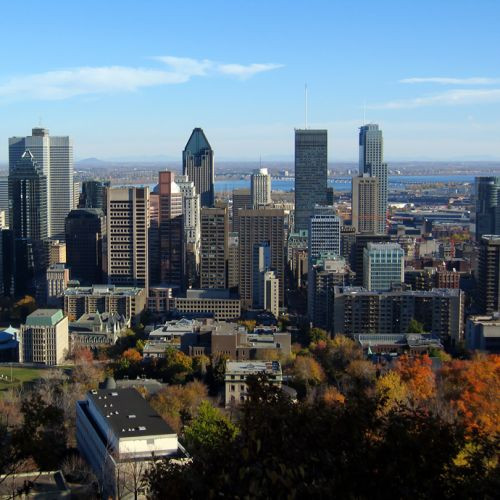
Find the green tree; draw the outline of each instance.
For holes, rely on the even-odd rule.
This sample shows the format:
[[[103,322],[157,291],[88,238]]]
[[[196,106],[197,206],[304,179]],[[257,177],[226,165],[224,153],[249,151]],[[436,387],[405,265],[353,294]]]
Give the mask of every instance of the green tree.
[[[326,341],[328,338],[328,333],[326,330],[319,328],[315,327],[310,329],[309,334],[309,343],[316,343],[320,341]]]
[[[414,319],[411,319],[408,325],[407,333],[425,333],[423,324],[413,318]]]

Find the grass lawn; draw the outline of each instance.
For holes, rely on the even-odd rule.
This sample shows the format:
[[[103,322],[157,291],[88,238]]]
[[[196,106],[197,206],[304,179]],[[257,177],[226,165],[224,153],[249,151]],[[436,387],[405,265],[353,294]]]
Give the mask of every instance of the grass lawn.
[[[4,365],[0,367],[0,375],[3,375],[3,378],[0,378],[0,391],[5,390],[13,386],[18,386],[24,382],[31,381],[36,379],[41,378],[45,370],[37,368],[26,367],[13,367],[12,372],[13,382],[10,381],[11,373],[11,369],[9,365]],[[5,379],[6,376],[8,380]]]

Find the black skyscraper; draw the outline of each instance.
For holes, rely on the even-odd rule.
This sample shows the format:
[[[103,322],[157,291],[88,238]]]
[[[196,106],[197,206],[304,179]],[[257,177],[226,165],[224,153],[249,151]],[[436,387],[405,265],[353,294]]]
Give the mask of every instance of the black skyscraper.
[[[194,182],[196,191],[200,196],[201,207],[213,207],[215,198],[214,189],[214,153],[202,129],[200,128],[195,128],[192,133],[183,153],[183,175],[187,175],[190,181]]]
[[[476,177],[475,182],[476,212],[476,240],[479,244],[483,235],[494,234],[500,234],[500,177]]]
[[[102,210],[91,208],[73,209],[68,215],[66,219],[65,228],[67,263],[70,270],[71,279],[77,280],[83,285],[89,285],[102,283],[103,278],[102,274],[103,266],[103,240],[105,236],[106,228],[105,219]]]

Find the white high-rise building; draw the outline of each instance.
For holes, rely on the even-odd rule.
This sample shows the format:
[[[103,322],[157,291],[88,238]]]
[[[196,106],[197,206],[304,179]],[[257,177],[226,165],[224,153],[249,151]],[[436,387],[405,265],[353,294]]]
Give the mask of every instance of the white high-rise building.
[[[279,280],[273,271],[266,271],[264,274],[263,301],[264,309],[270,312],[278,319],[279,315],[279,298],[280,294],[279,287]]]
[[[4,210],[8,217],[9,209],[8,185],[8,176],[0,176],[0,210]]]
[[[200,239],[200,195],[196,193],[194,182],[189,180],[187,175],[177,175],[175,178],[175,182],[179,187],[183,197],[184,232],[185,232],[186,243],[194,244],[199,251]]]
[[[47,179],[48,191],[47,201],[49,237],[64,239],[64,230],[65,218],[73,208],[73,148],[71,139],[67,136],[50,136],[48,129],[38,127],[32,129],[32,136],[9,138],[9,172],[13,169],[22,156],[26,149],[29,149],[36,162],[42,169]]]
[[[336,215],[335,210],[332,206],[325,206],[315,205],[314,212],[309,221],[308,240],[308,255],[309,261],[318,257],[323,253],[328,253],[340,255],[340,229],[341,223],[340,218]]]
[[[254,171],[251,177],[251,191],[253,207],[256,208],[269,205],[272,203],[271,192],[271,177],[268,172],[268,168],[261,168]]]
[[[386,233],[387,202],[388,198],[388,168],[383,159],[383,139],[382,132],[377,124],[368,124],[360,127],[359,142],[359,174],[369,174],[370,176],[378,178],[378,190],[379,194],[378,205],[378,213],[379,211],[377,233],[382,234]]]

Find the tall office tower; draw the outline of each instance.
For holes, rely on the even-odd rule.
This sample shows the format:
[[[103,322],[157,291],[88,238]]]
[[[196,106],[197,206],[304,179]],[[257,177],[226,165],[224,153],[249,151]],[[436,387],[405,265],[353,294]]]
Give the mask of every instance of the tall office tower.
[[[105,271],[105,262],[103,262],[104,246],[104,242],[106,234],[106,220],[101,209],[89,208],[73,209],[67,216],[65,226],[66,250],[66,261],[70,271],[71,280],[78,280],[81,285],[86,285],[101,284],[103,281],[103,271]]]
[[[271,249],[271,268],[275,273],[280,282],[280,306],[284,301],[284,235],[285,211],[281,209],[239,209],[239,234],[240,256],[239,260],[240,298],[244,307],[251,307],[253,294],[253,252],[254,244],[269,241]]]
[[[314,207],[314,211],[309,220],[308,237],[308,250],[309,260],[316,258],[322,253],[329,252],[340,256],[340,230],[341,222],[333,207],[323,206],[318,205]]]
[[[186,274],[188,287],[192,287],[197,281],[199,272],[200,258],[201,229],[200,222],[200,196],[197,192],[193,182],[189,180],[187,176],[176,176],[175,181],[179,187],[183,197],[184,235],[186,247]]]
[[[105,211],[105,190],[111,186],[109,181],[106,182],[95,180],[82,181],[81,194],[79,204],[79,208],[96,208]]]
[[[160,259],[159,240],[159,192],[152,192],[150,195],[149,222],[148,233],[148,253],[150,285],[156,285],[159,280]],[[155,189],[155,191],[159,189],[158,184]]]
[[[175,182],[175,173],[168,171],[161,171],[159,175],[158,191],[159,195],[159,261],[160,267],[158,276],[159,280],[154,284],[161,284],[179,287],[180,289],[184,289],[185,253],[184,248],[183,211],[183,203],[182,194],[178,186]]]
[[[404,283],[404,251],[400,245],[396,243],[368,243],[364,251],[364,270],[363,277],[364,281],[363,286],[370,291],[389,291],[393,285]]]
[[[272,271],[267,271],[264,275],[264,285],[263,289],[264,293],[263,302],[263,306],[265,310],[271,312],[277,320],[279,316],[279,281],[274,272]]]
[[[47,201],[48,219],[48,236],[62,239],[64,235],[64,219],[73,207],[73,147],[70,138],[66,136],[49,136],[49,130],[42,128],[33,128],[32,136],[22,137],[9,137],[9,170],[14,168],[26,149],[30,150],[35,160],[42,170],[47,179],[48,191]]]
[[[145,288],[147,292],[149,286],[148,267],[148,223],[149,201],[149,187],[138,188],[130,187],[128,188],[110,188],[107,192],[106,220],[107,250],[107,279],[109,284]]]
[[[265,283],[264,279],[265,273],[271,270],[271,249],[269,241],[261,241],[263,242],[254,243],[253,249],[252,266],[252,304],[254,308],[261,309],[264,307],[264,291]]]
[[[360,235],[356,235],[354,246],[352,252],[352,263],[351,261],[352,268],[355,274],[355,285],[359,286],[363,286],[364,280],[364,250],[369,243],[386,243],[390,242],[390,236],[386,234],[382,235],[369,235],[364,234]]]
[[[74,180],[73,185],[73,207],[71,208],[75,209],[79,207],[79,202],[81,194],[81,183]]]
[[[228,247],[228,239],[229,227],[228,212],[226,208],[211,208],[205,207],[201,209],[201,249],[200,272],[200,286],[202,289],[209,288],[228,288],[227,283]]]
[[[202,129],[200,128],[195,128],[190,137],[183,152],[183,175],[187,175],[190,181],[194,182],[196,191],[200,196],[201,207],[213,207],[215,199],[214,184],[215,180],[214,167],[214,153]]]
[[[326,205],[333,205],[335,202],[335,195],[334,188],[332,187],[327,187],[326,196]]]
[[[272,203],[271,192],[271,177],[267,168],[261,168],[254,171],[251,177],[251,191],[253,208],[270,205]]]
[[[313,213],[315,205],[325,205],[326,201],[327,181],[327,130],[321,130],[297,129],[295,132],[295,231],[303,230],[307,230],[309,225],[309,218]]]
[[[16,239],[25,238],[34,241],[41,241],[47,238],[48,232],[47,201],[48,190],[47,185],[47,178],[43,172],[43,168],[39,165],[30,151],[26,150],[15,164],[10,166],[9,175],[9,197],[11,205],[11,217],[10,226],[13,230]]]
[[[358,234],[377,234],[380,226],[379,214],[379,178],[373,177],[365,173],[352,178],[352,225]]]
[[[234,232],[230,232],[228,235],[228,288],[234,288],[238,287],[239,283],[239,237],[238,233]]]
[[[355,242],[356,240],[356,231],[354,227],[346,225],[342,225],[340,229],[341,245],[341,256],[352,266]]]
[[[477,282],[478,280],[478,303],[480,308],[480,312],[484,314],[490,314],[500,311],[500,235],[483,235],[480,242],[479,254],[478,273]]]
[[[0,176],[0,210],[5,211],[7,219],[7,225],[8,223],[9,205],[8,176]]]
[[[388,198],[388,169],[386,164],[383,159],[383,138],[382,133],[377,124],[368,124],[360,127],[359,142],[359,175],[366,174],[378,178],[378,209],[379,213],[377,233],[382,234],[386,233],[387,202]]]
[[[500,234],[500,177],[475,177],[475,184],[476,218],[476,225],[475,232],[476,240],[479,244],[483,235],[496,234]]]
[[[235,189],[232,193],[232,231],[238,233],[239,231],[239,209],[249,209],[253,208],[252,197],[251,191],[247,189]]]

